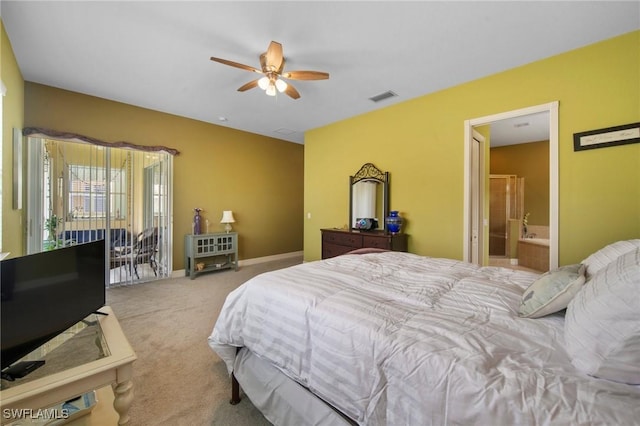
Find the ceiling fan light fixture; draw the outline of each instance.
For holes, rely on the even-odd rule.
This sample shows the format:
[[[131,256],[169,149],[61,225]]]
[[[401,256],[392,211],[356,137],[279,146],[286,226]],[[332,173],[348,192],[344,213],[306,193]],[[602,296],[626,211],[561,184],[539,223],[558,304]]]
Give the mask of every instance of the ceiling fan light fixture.
[[[287,89],[287,85],[288,86],[286,82],[280,79],[277,79],[275,83],[275,85],[278,91],[282,93],[283,92]]]
[[[260,69],[225,59],[214,57],[209,58],[213,61],[244,70],[264,75],[263,77],[253,80],[239,87],[236,91],[243,92],[258,87],[263,90],[270,96],[275,96],[278,92],[283,93],[295,100],[300,98],[300,95],[293,85],[281,79],[282,78],[289,80],[324,80],[329,78],[329,73],[318,71],[290,71],[283,73],[285,61],[282,50],[282,46],[279,42],[272,41],[269,45],[268,50],[260,55]]]
[[[268,87],[270,82],[269,78],[266,75],[258,80],[258,86],[263,90],[267,90]]]

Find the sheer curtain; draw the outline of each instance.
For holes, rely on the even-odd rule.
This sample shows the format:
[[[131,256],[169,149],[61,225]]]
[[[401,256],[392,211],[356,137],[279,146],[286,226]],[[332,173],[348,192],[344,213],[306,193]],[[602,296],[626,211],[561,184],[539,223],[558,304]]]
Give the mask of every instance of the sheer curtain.
[[[79,136],[55,133],[56,139],[48,132],[25,129],[28,139],[29,176],[28,181],[29,253],[50,250],[103,238],[107,245],[108,286],[126,285],[170,276],[172,260],[171,251],[172,179],[173,155],[177,152],[159,147],[140,147],[125,143],[110,144]]]

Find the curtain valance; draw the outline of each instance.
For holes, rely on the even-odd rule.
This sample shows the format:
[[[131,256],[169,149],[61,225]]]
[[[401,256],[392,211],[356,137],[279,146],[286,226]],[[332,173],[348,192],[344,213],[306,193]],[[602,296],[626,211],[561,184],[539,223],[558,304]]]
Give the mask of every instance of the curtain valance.
[[[107,142],[97,139],[69,132],[63,132],[44,128],[34,127],[27,127],[22,130],[23,136],[36,136],[44,138],[50,138],[67,141],[79,141],[91,144],[105,147],[124,148],[128,148],[150,152],[163,151],[174,156],[179,154],[178,150],[162,146],[150,146],[134,144],[129,142],[122,141],[114,142]]]

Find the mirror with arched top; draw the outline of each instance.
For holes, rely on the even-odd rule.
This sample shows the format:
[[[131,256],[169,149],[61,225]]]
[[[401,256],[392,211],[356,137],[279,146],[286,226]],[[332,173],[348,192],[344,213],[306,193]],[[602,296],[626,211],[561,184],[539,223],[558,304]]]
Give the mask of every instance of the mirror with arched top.
[[[379,170],[376,166],[371,163],[366,163],[352,176],[349,177],[349,192],[350,196],[349,209],[349,219],[350,229],[368,229],[366,225],[364,227],[359,226],[358,219],[374,219],[372,230],[386,230],[384,218],[389,214],[389,173]]]

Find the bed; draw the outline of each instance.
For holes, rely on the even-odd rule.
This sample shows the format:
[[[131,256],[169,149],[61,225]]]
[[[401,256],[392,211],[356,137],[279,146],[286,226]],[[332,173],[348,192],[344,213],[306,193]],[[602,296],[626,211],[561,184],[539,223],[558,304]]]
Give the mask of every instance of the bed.
[[[640,424],[640,239],[612,243],[576,265],[568,265],[543,275],[497,267],[483,267],[455,260],[426,257],[402,252],[356,253],[298,265],[256,276],[229,294],[208,341],[247,396],[272,424],[447,425],[489,424],[522,425],[565,424]]]

